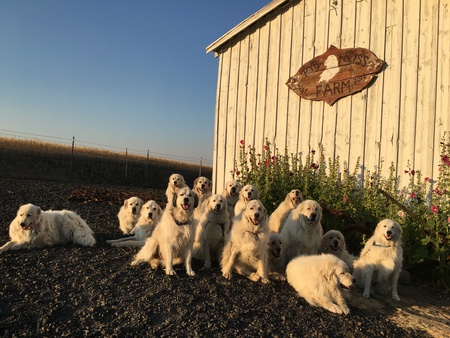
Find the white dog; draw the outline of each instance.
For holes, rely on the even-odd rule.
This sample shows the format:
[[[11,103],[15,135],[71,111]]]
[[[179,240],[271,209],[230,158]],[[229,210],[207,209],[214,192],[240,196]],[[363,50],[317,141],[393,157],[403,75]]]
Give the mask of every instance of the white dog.
[[[197,178],[196,178],[193,185],[193,189],[192,190],[197,194],[199,201],[199,205],[200,207],[203,203],[205,201],[211,196],[212,192],[212,184],[211,180],[205,177],[201,176]]]
[[[221,260],[221,265],[222,275],[227,279],[232,279],[232,270],[236,270],[238,273],[248,277],[255,282],[260,280],[264,283],[268,283],[267,250],[268,240],[270,231],[267,222],[267,212],[260,200],[251,200],[245,207],[241,214],[235,217],[230,234],[226,241]]]
[[[16,250],[24,248],[28,249],[67,243],[72,242],[79,245],[93,247],[96,242],[93,231],[83,219],[73,211],[65,210],[51,211],[42,211],[39,207],[32,204],[28,204],[20,206],[14,220],[10,223],[9,233],[11,240],[5,244],[0,248],[0,252],[4,252],[10,250]]]
[[[227,202],[227,206],[230,219],[230,222],[234,217],[235,216],[234,209],[236,204],[239,198],[242,186],[240,182],[236,180],[231,180],[233,181],[227,181],[225,185],[224,190],[221,195],[225,198]]]
[[[364,288],[363,295],[364,298],[370,298],[371,288],[375,291],[381,294],[385,294],[391,292],[392,299],[396,300],[400,300],[397,291],[397,284],[402,265],[402,258],[403,252],[401,244],[401,235],[402,231],[400,225],[396,222],[390,219],[384,219],[377,224],[373,236],[369,238],[361,252],[360,256],[354,263],[354,275],[359,286]]]
[[[347,265],[336,256],[329,254],[323,254],[319,255],[300,256],[293,259],[287,266],[286,271],[288,283],[311,305],[321,307],[331,312],[339,314],[348,314],[350,311],[344,298],[343,292],[348,291],[356,279],[349,273]]]
[[[131,264],[134,265],[145,262],[149,262],[152,268],[157,268],[159,264],[164,264],[166,275],[176,275],[172,265],[185,261],[186,273],[190,276],[196,275],[191,266],[192,248],[195,234],[196,222],[194,216],[194,209],[197,205],[198,201],[197,196],[189,187],[184,187],[174,194],[172,202],[166,206],[160,221],[153,233],[146,241],[144,247],[140,250]]]
[[[281,235],[285,238],[286,243],[285,260],[285,264],[295,257],[302,254],[312,255],[313,254],[317,254],[322,241],[323,231],[321,223],[322,213],[322,209],[319,203],[313,200],[305,200],[294,209],[290,213],[281,231]]]
[[[235,216],[239,215],[239,214],[245,207],[248,202],[252,200],[258,200],[260,199],[260,195],[259,191],[256,186],[249,184],[241,188],[238,201],[236,203],[234,212]]]
[[[219,263],[222,254],[225,238],[228,234],[230,230],[230,222],[225,198],[219,194],[215,194],[206,199],[206,208],[200,219],[197,229],[198,238],[194,246],[194,257],[201,257],[204,261],[204,267],[208,269],[211,268],[211,257]],[[200,254],[195,254],[197,250]]]
[[[172,204],[174,194],[177,193],[178,190],[187,186],[184,177],[180,174],[175,174],[177,173],[170,175],[168,185],[166,191],[167,202]]]
[[[140,216],[136,225],[132,231],[133,235],[134,236],[130,236],[113,240],[107,240],[106,242],[110,244],[114,247],[127,247],[131,246],[136,247],[140,247],[144,246],[146,239],[151,236],[162,215],[162,210],[158,203],[154,200],[150,200],[145,203],[142,207]]]
[[[269,220],[269,227],[271,232],[280,233],[286,219],[291,211],[299,205],[303,200],[303,196],[300,190],[294,189],[288,193],[283,201],[279,205],[275,211],[270,215]]]
[[[336,230],[330,230],[324,234],[322,238],[322,243],[319,249],[319,253],[325,253],[332,254],[343,260],[351,271],[353,268],[353,264],[356,259],[356,257],[352,255],[347,251],[345,239],[343,235],[340,231]]]
[[[120,209],[118,215],[119,222],[119,226],[123,234],[130,234],[137,223],[140,216],[141,209],[144,202],[140,198],[136,197],[132,197],[125,200],[123,205]]]
[[[287,279],[284,277],[285,271],[284,255],[285,247],[285,243],[284,238],[280,234],[271,232],[269,237],[268,246],[268,264],[269,278],[271,279],[284,281]]]

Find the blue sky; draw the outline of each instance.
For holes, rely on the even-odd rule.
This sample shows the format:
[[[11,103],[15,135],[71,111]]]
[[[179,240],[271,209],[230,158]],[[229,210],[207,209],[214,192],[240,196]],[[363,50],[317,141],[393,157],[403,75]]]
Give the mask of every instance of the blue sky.
[[[213,53],[205,54],[206,47],[246,18],[268,4],[271,0],[197,0],[193,1],[121,0],[0,0],[0,136],[31,138],[70,144],[73,136],[77,144],[120,151],[126,148],[135,153],[163,154],[176,159],[204,159],[206,165],[212,158],[214,135],[214,117],[218,62]]]

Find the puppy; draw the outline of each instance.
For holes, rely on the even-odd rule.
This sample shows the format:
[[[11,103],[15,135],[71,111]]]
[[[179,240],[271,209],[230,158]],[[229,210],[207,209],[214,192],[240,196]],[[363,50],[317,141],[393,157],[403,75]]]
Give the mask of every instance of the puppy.
[[[231,221],[234,217],[235,216],[234,209],[239,197],[242,186],[240,182],[236,180],[231,180],[233,181],[228,181],[225,185],[224,190],[221,195],[226,199],[229,216]]]
[[[303,200],[303,196],[300,190],[296,189],[292,189],[286,196],[284,201],[280,203],[276,210],[270,215],[269,220],[269,227],[271,232],[280,233],[282,227],[284,223],[290,212],[300,204]]]
[[[294,209],[290,213],[281,231],[281,235],[285,238],[286,242],[285,261],[286,264],[293,258],[299,255],[304,254],[308,255],[317,254],[322,241],[323,231],[321,223],[322,213],[322,209],[319,203],[313,200],[305,200]]]
[[[267,212],[260,200],[252,200],[246,204],[241,214],[235,217],[231,231],[225,243],[221,261],[221,267],[222,275],[227,279],[231,279],[233,270],[234,270],[256,282],[260,280],[264,283],[268,283],[267,250],[268,240],[270,231],[267,222]]]
[[[347,314],[350,312],[343,295],[344,291],[349,291],[355,279],[349,272],[347,265],[336,256],[329,254],[320,254],[322,255],[301,256],[294,258],[287,266],[286,271],[288,283],[298,292],[299,296],[303,297],[308,303],[314,306],[321,307],[331,312],[339,314]]]
[[[119,226],[123,234],[130,234],[138,221],[143,203],[141,199],[137,197],[132,197],[125,200],[123,205],[120,209],[118,215],[119,222]]]
[[[330,230],[323,235],[321,245],[319,249],[319,253],[325,253],[332,254],[336,256],[345,262],[352,272],[354,262],[356,257],[352,255],[347,251],[346,246],[345,239],[343,235],[340,231],[336,230]]]
[[[211,268],[211,257],[219,263],[223,251],[224,241],[230,230],[230,222],[225,198],[219,194],[214,194],[207,199],[206,208],[200,219],[197,229],[198,236],[197,247],[194,243],[194,247],[200,252],[199,256],[204,260],[204,267],[208,269]],[[194,248],[194,257],[196,257],[195,250]]]
[[[0,247],[0,252],[4,252],[10,250],[18,250],[24,248],[28,249],[67,243],[72,242],[79,245],[91,247],[95,245],[96,241],[94,237],[94,233],[87,223],[78,215],[75,212],[67,210],[53,211],[42,211],[39,207],[32,204],[28,204],[20,206],[15,218],[11,223],[9,229],[10,241]]]
[[[161,263],[165,268],[166,275],[176,275],[173,265],[184,261],[187,275],[194,276],[195,274],[191,266],[192,252],[192,246],[194,241],[196,222],[194,216],[194,209],[198,204],[198,199],[195,193],[188,187],[184,187],[174,193],[172,202],[166,206],[160,221],[153,233],[146,241],[144,247],[140,250],[131,264],[134,265],[144,262],[148,262],[155,270]]]
[[[162,215],[162,210],[158,203],[153,200],[148,201],[142,206],[141,213],[136,225],[132,231],[134,235],[132,236],[121,238],[114,240],[107,240],[106,242],[110,244],[114,247],[127,247],[131,246],[136,247],[140,247],[144,246],[146,238],[150,237],[160,219]]]
[[[402,258],[403,252],[401,244],[401,237],[402,231],[400,225],[396,222],[390,219],[384,219],[378,223],[372,236],[367,241],[361,252],[360,256],[354,263],[354,273],[358,286],[364,288],[363,295],[364,298],[370,298],[370,294],[372,290],[381,294],[385,294],[390,291],[393,300],[400,300],[397,291],[397,284],[402,265]]]
[[[286,279],[284,276],[285,270],[284,257],[285,243],[284,239],[280,234],[271,232],[269,237],[267,253],[268,257],[268,264],[269,278],[274,280],[278,280],[285,281]]]
[[[212,184],[211,180],[205,177],[202,176],[195,179],[192,190],[196,193],[199,199],[199,206],[201,206],[204,201],[208,199],[209,195],[210,197],[212,193]]]
[[[180,189],[187,186],[185,182],[184,177],[180,174],[172,174],[169,178],[168,187],[167,185],[166,194],[167,202],[172,204],[174,194]]]
[[[238,201],[236,203],[234,212],[235,216],[239,215],[239,214],[245,207],[248,202],[252,200],[259,200],[260,198],[260,194],[258,189],[254,185],[248,184],[241,188]]]

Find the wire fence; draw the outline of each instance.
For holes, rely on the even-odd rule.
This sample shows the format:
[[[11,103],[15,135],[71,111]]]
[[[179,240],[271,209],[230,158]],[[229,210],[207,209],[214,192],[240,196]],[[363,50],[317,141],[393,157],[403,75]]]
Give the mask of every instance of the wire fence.
[[[212,169],[202,158],[196,164],[187,162],[189,158],[176,156],[172,159],[152,156],[156,154],[148,151],[143,155],[136,154],[135,150],[125,148],[122,152],[77,145],[81,142],[74,138],[68,143],[70,139],[56,138],[59,142],[50,142],[44,138],[36,139],[42,135],[25,134],[29,137],[6,134],[0,128],[0,176],[19,178],[87,182],[113,184],[122,184],[144,186],[163,189],[167,186],[168,178],[171,174],[176,173],[182,174],[191,187],[196,177],[202,176],[211,177]],[[100,145],[90,142],[83,142],[92,145]]]

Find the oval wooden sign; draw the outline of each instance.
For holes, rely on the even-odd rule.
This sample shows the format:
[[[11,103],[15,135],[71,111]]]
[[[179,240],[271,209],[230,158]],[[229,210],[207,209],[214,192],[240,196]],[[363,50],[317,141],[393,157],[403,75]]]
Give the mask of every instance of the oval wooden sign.
[[[302,66],[295,75],[289,78],[286,84],[291,89],[303,98],[311,100],[320,100],[332,105],[339,99],[360,91],[366,87],[371,81],[375,74],[379,72],[383,64],[383,60],[379,59],[374,53],[365,48],[357,48],[339,49],[332,44],[325,53],[314,58]]]

